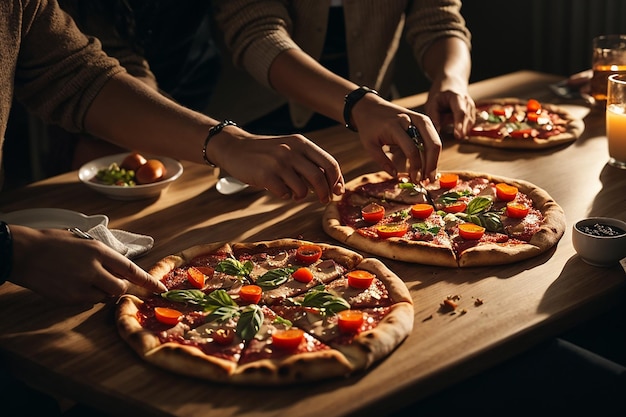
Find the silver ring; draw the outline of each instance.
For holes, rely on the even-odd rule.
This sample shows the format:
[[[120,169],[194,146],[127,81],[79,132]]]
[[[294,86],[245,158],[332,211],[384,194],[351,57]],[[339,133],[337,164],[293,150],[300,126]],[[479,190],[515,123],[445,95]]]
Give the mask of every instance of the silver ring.
[[[407,132],[408,134],[411,138],[420,151],[424,151],[424,141],[416,127],[412,124],[408,127]]]

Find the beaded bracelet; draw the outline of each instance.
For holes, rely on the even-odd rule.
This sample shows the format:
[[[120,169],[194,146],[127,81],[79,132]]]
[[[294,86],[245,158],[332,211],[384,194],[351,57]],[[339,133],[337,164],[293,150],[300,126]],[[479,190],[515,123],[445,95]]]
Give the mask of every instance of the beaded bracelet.
[[[345,96],[344,101],[344,109],[343,114],[345,123],[345,127],[357,133],[357,129],[351,123],[351,114],[353,106],[364,96],[368,93],[379,95],[377,91],[364,86],[362,86],[351,92]]]
[[[7,223],[3,221],[0,221],[0,285],[4,283],[8,279],[12,269],[13,249],[13,242],[11,232]]]
[[[209,132],[205,140],[204,145],[202,151],[203,158],[206,164],[214,168],[217,166],[209,160],[206,153],[207,147],[211,138],[212,138],[223,130],[227,126],[238,126],[235,122],[229,120],[225,120],[220,123],[210,128]]]

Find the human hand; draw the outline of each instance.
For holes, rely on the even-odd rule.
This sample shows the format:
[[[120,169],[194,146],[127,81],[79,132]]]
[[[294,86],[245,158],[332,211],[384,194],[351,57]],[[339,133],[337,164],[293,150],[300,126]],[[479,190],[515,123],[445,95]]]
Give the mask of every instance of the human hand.
[[[380,164],[385,171],[394,176],[399,172],[408,172],[412,181],[422,180],[427,178],[434,182],[437,171],[437,165],[442,146],[440,138],[431,120],[427,116],[391,103],[374,94],[367,94],[352,107],[352,117],[353,125],[357,128],[362,144],[373,160]],[[412,123],[416,127],[424,143],[424,166],[421,160],[419,151],[412,138],[408,135],[407,130]],[[384,151],[384,146],[388,146],[391,159]]]
[[[78,238],[66,230],[48,229],[38,230],[22,226],[10,225],[13,242],[13,266],[9,281],[34,291],[47,298],[70,304],[85,304],[90,305],[120,296],[128,290],[131,282],[151,292],[163,292],[167,290],[165,286],[127,258],[97,240],[87,240]]]
[[[458,92],[451,90],[441,91],[434,87],[430,92],[427,101],[424,106],[425,112],[432,120],[434,125],[438,132],[444,131],[449,127],[444,125],[446,123],[444,115],[451,112],[452,118],[452,131],[455,138],[459,140],[466,138],[475,121],[475,103],[467,92]]]
[[[306,197],[311,189],[315,192],[322,203],[330,203],[333,194],[340,195],[344,192],[344,181],[338,162],[328,153],[311,141],[299,134],[282,136],[266,136],[252,135],[235,128],[228,128],[235,138],[224,135],[216,135],[211,145],[218,146],[220,150],[216,160],[218,166],[240,180],[258,188],[263,188],[282,198],[291,198],[298,200]]]

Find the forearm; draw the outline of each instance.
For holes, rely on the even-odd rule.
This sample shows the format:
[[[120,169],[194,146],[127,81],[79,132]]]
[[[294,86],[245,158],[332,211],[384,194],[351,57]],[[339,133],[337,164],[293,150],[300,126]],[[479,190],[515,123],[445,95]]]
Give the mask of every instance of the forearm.
[[[269,78],[272,87],[280,94],[308,107],[317,112],[335,120],[343,123],[344,96],[360,86],[329,71],[308,55],[299,49],[290,49],[279,54],[270,67]]]
[[[158,154],[167,155],[194,162],[202,163],[202,146],[210,128],[219,121],[180,106],[126,74],[121,74],[112,78],[104,86],[91,105],[86,115],[85,126],[88,133],[115,143],[126,148]]]
[[[464,41],[456,37],[445,37],[434,42],[426,51],[423,57],[422,65],[425,72],[433,84],[433,88],[442,91],[448,90],[457,91],[466,91],[471,71],[471,56],[468,48]]]

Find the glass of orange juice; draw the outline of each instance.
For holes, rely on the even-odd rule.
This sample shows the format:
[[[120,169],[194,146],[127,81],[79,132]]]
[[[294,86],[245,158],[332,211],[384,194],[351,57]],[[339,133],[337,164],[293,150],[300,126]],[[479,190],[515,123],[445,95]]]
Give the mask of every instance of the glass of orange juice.
[[[591,94],[597,101],[604,102],[607,98],[607,80],[609,75],[617,73],[626,74],[626,35],[619,34],[613,35],[604,35],[595,37],[592,42],[592,63],[593,77],[590,84]]]
[[[614,74],[609,76],[606,107],[606,127],[609,151],[609,165],[626,170],[626,74]]]

